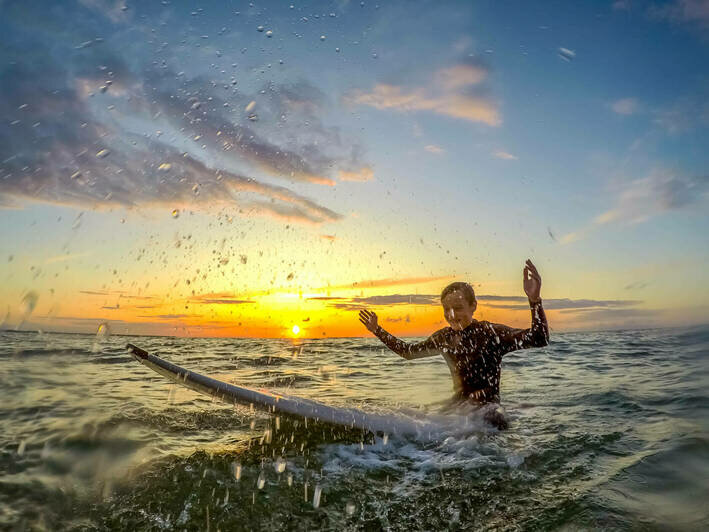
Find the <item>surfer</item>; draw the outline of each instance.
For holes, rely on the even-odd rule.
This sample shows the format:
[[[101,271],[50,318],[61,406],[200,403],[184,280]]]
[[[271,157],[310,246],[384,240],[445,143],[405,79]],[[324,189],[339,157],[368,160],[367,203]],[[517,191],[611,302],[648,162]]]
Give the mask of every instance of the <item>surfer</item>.
[[[407,343],[395,337],[379,326],[376,313],[364,309],[359,312],[359,320],[390,349],[407,360],[439,355],[443,356],[450,370],[453,381],[456,402],[467,401],[484,410],[484,418],[499,429],[507,428],[507,422],[500,406],[499,385],[502,356],[510,351],[548,345],[549,332],[540,294],[541,278],[534,264],[528,258],[523,271],[523,287],[528,299],[532,316],[531,328],[519,329],[500,324],[473,319],[477,304],[473,287],[465,282],[453,282],[440,293],[445,319],[451,325],[433,333],[430,337],[420,343]]]

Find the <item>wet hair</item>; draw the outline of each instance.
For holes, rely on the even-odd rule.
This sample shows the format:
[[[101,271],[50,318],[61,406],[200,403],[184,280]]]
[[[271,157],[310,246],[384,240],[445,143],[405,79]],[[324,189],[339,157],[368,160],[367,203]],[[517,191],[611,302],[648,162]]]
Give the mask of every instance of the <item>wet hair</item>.
[[[451,293],[455,291],[460,291],[471,306],[476,303],[476,299],[474,291],[472,287],[469,283],[465,282],[453,282],[444,288],[441,294],[441,302],[447,296]]]

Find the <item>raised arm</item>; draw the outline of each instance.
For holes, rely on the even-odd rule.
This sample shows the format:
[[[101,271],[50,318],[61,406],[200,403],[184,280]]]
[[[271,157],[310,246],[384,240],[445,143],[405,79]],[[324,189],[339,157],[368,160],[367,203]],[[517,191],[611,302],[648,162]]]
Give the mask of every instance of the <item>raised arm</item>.
[[[548,345],[549,337],[549,330],[540,295],[541,283],[541,278],[534,264],[528,258],[523,271],[523,288],[528,297],[532,315],[532,323],[529,329],[516,329],[500,324],[490,324],[496,337],[494,341],[502,345],[505,352],[534,347],[542,347]]]
[[[537,347],[543,347],[549,344],[549,336],[548,325],[542,304],[541,299],[530,303],[532,318],[531,328],[523,329],[512,328],[505,325],[492,323],[490,324],[496,337],[493,341],[500,344],[505,353],[516,350]]]
[[[390,349],[405,359],[409,360],[433,356],[440,354],[441,352],[436,334],[421,342],[417,343],[408,343],[395,337],[379,326],[376,314],[365,309],[360,311],[359,318],[362,323]]]

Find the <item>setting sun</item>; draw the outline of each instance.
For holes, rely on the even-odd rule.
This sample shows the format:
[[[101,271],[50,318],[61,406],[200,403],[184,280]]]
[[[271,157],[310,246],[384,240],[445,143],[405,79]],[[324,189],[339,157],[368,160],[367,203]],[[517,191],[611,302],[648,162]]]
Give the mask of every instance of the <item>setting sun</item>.
[[[297,335],[300,331],[300,329],[298,325],[295,325],[292,327],[292,331],[294,335]]]

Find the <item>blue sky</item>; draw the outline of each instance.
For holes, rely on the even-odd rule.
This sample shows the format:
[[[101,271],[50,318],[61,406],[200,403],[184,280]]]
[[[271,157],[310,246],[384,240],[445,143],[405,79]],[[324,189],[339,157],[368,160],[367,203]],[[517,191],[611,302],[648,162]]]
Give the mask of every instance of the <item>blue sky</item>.
[[[128,2],[86,0],[60,3],[2,2],[0,73],[4,99],[0,107],[0,254],[8,325],[24,319],[18,305],[29,291],[39,296],[32,322],[60,330],[70,319],[116,321],[155,332],[197,323],[206,313],[186,314],[178,299],[227,293],[237,301],[267,291],[314,293],[326,286],[378,281],[369,295],[436,294],[450,278],[470,280],[481,295],[520,297],[519,275],[526,257],[536,261],[544,280],[542,291],[558,329],[669,325],[704,321],[709,309],[707,228],[709,108],[709,1],[567,3],[427,2]],[[151,309],[117,309],[108,301],[136,290],[174,306]],[[427,316],[398,332],[418,334],[435,325],[425,309],[411,307]],[[496,315],[492,306],[486,316],[522,325],[528,318],[522,309]],[[104,292],[100,303],[84,292]],[[406,287],[395,279],[419,279]],[[258,312],[271,312],[266,301]]]

